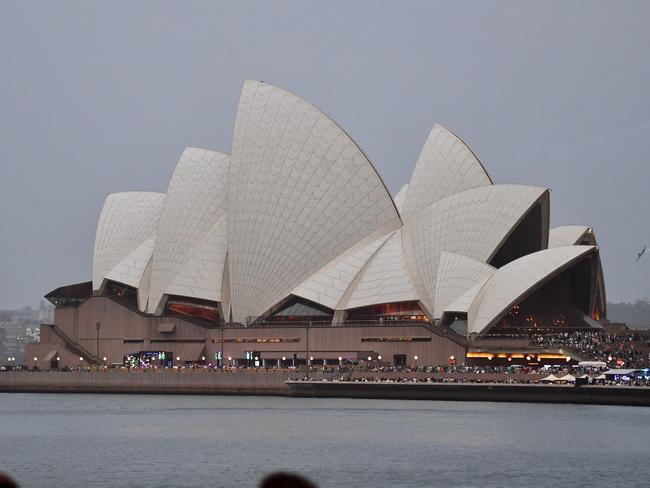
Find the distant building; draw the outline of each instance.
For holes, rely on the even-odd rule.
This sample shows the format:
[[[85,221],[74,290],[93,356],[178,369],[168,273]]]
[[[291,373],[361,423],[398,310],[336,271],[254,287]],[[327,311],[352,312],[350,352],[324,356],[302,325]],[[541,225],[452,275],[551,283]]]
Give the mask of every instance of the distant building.
[[[125,358],[152,358],[167,365],[190,362],[255,363],[266,365],[376,360],[396,364],[464,363],[467,358],[491,358],[498,352],[514,357],[516,347],[503,353],[504,336],[529,331],[589,330],[605,317],[605,288],[595,234],[588,226],[566,226],[549,229],[549,189],[531,186],[494,183],[472,151],[448,129],[436,124],[426,140],[410,181],[394,198],[360,148],[336,123],[303,99],[263,82],[245,81],[241,94],[230,154],[190,147],[182,153],[166,193],[127,192],[108,195],[101,213],[96,234],[92,282],[58,288],[45,297],[55,305],[54,320],[42,326],[40,344],[31,345],[27,358],[40,367],[74,366],[87,362],[122,363]]]
[[[38,319],[40,323],[52,323],[54,320],[54,307],[49,303],[43,300],[42,299],[39,306],[38,315]]]

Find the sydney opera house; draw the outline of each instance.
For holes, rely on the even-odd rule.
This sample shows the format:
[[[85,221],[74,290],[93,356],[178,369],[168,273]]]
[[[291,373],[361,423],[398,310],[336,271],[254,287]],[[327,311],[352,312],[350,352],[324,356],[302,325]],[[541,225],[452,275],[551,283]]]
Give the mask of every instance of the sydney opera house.
[[[335,122],[305,100],[264,82],[245,81],[238,105],[230,154],[190,147],[182,153],[166,192],[125,192],[107,196],[97,225],[92,281],[59,287],[45,297],[55,305],[54,323],[41,325],[41,342],[28,347],[28,363],[41,369],[119,364],[171,366],[192,364],[272,366],[374,362],[398,365],[466,363],[488,361],[542,362],[581,359],[564,348],[535,348],[530,335],[599,328],[606,312],[603,275],[594,231],[586,226],[549,227],[549,189],[532,186],[494,183],[474,153],[447,128],[434,124],[415,165],[410,182],[392,197],[382,179],[358,145]]]

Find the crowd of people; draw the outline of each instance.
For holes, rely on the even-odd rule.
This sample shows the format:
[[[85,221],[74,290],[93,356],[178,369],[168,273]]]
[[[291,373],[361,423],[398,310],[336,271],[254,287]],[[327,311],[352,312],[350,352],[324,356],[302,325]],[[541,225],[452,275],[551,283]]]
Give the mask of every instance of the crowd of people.
[[[530,337],[531,345],[546,347],[565,347],[574,351],[587,360],[602,361],[609,365],[617,365],[629,368],[648,367],[650,363],[650,348],[648,344],[649,337],[638,331],[631,331],[616,334],[606,331],[576,331],[574,332],[565,332],[554,334],[535,335]]]

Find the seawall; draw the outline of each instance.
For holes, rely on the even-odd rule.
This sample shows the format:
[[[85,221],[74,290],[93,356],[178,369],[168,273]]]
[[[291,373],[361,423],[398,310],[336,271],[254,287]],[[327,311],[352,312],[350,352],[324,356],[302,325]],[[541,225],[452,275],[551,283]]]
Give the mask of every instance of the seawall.
[[[209,372],[184,370],[173,371],[139,372],[109,371],[92,372],[94,371],[51,372],[13,371],[0,373],[0,392],[102,393],[129,394],[200,394],[211,395],[215,394],[250,395],[290,395],[290,390],[284,382],[290,378],[289,371],[251,371]]]
[[[408,383],[345,381],[290,381],[297,373],[285,370],[252,370],[216,371],[166,370],[154,372],[95,371],[51,372],[14,371],[0,373],[0,392],[74,393],[153,394],[248,395],[261,395],[311,397],[469,401],[598,404],[612,405],[650,406],[650,387],[545,385],[539,384],[469,383]],[[314,380],[322,375],[314,374]]]
[[[291,381],[287,383],[293,396],[306,397],[393,399],[464,401],[517,402],[548,403],[564,403],[610,405],[650,406],[650,387],[604,386],[584,386],[578,387],[567,385],[516,384],[436,383],[384,383],[362,382],[295,382]]]

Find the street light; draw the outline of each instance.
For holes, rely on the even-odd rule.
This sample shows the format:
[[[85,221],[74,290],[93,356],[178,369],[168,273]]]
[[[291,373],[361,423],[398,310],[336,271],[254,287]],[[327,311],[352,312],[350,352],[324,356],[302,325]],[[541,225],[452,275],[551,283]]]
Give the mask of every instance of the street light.
[[[97,321],[99,322],[96,322],[96,347],[97,367],[97,371],[99,371],[99,360],[100,354],[99,356],[100,344],[100,338],[101,322]]]
[[[417,369],[417,365],[418,357],[417,355],[414,355],[415,366]]]
[[[382,356],[380,355],[378,355],[377,358],[378,361],[381,361],[382,360]]]

